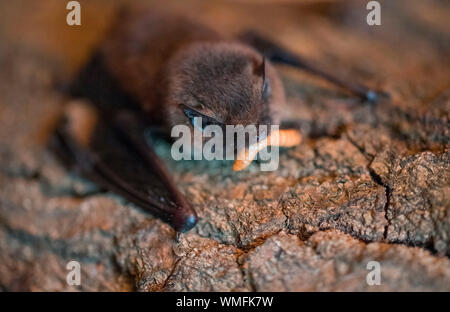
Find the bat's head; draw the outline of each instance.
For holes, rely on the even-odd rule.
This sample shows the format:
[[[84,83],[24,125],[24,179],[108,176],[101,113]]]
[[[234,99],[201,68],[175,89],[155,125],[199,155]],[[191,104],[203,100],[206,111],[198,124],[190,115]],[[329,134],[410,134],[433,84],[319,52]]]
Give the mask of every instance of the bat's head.
[[[275,70],[262,55],[249,47],[235,42],[219,42],[217,43],[201,43],[195,44],[180,52],[173,58],[169,68],[169,92],[168,98],[169,122],[171,126],[182,124],[192,124],[194,117],[202,117],[202,127],[212,124],[225,125],[266,125],[279,124],[276,108],[285,101],[284,92],[281,82]]]

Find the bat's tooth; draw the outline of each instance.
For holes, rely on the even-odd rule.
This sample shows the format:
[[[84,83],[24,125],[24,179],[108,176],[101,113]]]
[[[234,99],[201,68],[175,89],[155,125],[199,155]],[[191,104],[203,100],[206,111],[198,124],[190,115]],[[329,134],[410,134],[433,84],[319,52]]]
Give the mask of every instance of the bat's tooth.
[[[98,113],[95,108],[88,104],[81,101],[71,101],[66,107],[65,114],[68,121],[68,129],[71,135],[76,141],[79,144],[83,146],[88,146],[90,142],[98,121]]]

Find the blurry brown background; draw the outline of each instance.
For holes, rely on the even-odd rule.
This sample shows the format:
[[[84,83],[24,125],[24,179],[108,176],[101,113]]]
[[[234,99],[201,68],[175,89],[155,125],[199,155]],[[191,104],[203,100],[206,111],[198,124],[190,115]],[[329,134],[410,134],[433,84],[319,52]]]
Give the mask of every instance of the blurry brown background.
[[[81,26],[67,26],[66,21],[66,0],[32,0],[0,1],[0,290],[173,290],[221,291],[236,290],[450,290],[450,187],[449,183],[450,7],[447,1],[380,1],[382,26],[367,26],[366,1],[251,1],[144,1],[152,6],[184,12],[230,36],[250,27],[339,73],[391,94],[392,98],[375,106],[366,105],[317,78],[290,68],[280,67],[290,106],[283,111],[286,118],[300,120],[307,141],[297,148],[282,153],[279,171],[263,174],[254,168],[242,173],[232,173],[229,163],[176,163],[165,157],[181,189],[193,203],[201,218],[197,227],[175,244],[170,227],[112,194],[101,192],[89,183],[67,172],[44,147],[52,123],[68,100],[54,89],[59,82],[68,81],[87,58],[110,24],[118,8],[137,1],[81,0]],[[82,269],[82,286],[67,286],[65,264],[71,260],[80,261]],[[380,261],[382,266],[382,286],[366,285],[366,263],[372,260]],[[168,147],[162,143],[158,152],[168,156]]]

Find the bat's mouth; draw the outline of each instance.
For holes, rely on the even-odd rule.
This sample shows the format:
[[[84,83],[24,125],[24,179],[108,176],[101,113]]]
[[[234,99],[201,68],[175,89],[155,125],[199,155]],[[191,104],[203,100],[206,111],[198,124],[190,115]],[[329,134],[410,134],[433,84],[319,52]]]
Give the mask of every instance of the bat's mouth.
[[[300,132],[294,129],[287,129],[285,130],[281,130],[273,131],[267,136],[247,148],[242,149],[237,155],[237,159],[233,166],[233,171],[240,171],[244,169],[249,166],[259,152],[265,148],[269,146],[288,147],[292,147],[297,145],[301,143],[302,137]]]

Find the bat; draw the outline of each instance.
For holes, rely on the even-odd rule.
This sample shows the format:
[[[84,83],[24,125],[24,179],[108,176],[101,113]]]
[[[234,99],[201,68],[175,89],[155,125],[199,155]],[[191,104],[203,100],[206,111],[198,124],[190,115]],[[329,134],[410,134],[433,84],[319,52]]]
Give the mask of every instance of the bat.
[[[71,97],[88,99],[90,103],[75,101],[68,105],[64,119],[58,126],[52,139],[51,146],[63,163],[100,186],[119,195],[168,223],[174,228],[177,234],[188,231],[194,227],[199,217],[185,196],[178,190],[163,161],[158,156],[144,134],[149,128],[167,135],[173,126],[183,124],[192,127],[194,117],[202,117],[202,128],[208,125],[271,125],[280,123],[279,108],[286,101],[282,83],[273,63],[283,63],[318,75],[366,101],[375,102],[380,94],[361,84],[334,75],[272,41],[254,32],[247,32],[235,38],[228,38],[201,24],[186,17],[145,9],[130,8],[122,12],[103,41],[98,46],[90,59],[71,84],[68,93]],[[246,155],[248,160],[235,162],[233,170],[241,170],[247,167],[258,151],[270,145],[293,146],[300,142],[302,135],[295,129],[283,129],[258,139],[256,148],[239,151]]]

